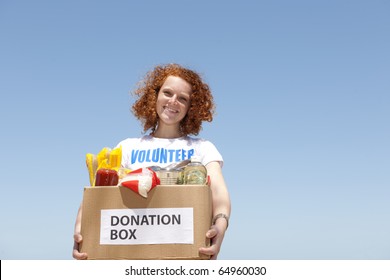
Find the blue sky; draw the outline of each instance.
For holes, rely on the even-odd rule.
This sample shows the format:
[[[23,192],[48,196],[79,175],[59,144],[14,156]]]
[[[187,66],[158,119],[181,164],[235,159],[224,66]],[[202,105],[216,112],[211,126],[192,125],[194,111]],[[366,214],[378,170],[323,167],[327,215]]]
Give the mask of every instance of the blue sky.
[[[96,1],[2,0],[0,4],[0,57],[1,131],[0,144],[3,156],[1,163],[0,259],[71,259],[73,227],[84,186],[89,184],[84,154],[96,153],[105,146],[114,147],[121,139],[140,136],[142,128],[129,109],[133,101],[130,92],[143,75],[156,64],[175,62],[194,69],[202,74],[212,89],[217,106],[217,113],[213,122],[204,124],[200,137],[211,140],[225,157],[224,173],[232,199],[232,218],[220,255],[220,259],[390,259],[390,147],[390,109],[390,5],[388,1],[301,1]]]

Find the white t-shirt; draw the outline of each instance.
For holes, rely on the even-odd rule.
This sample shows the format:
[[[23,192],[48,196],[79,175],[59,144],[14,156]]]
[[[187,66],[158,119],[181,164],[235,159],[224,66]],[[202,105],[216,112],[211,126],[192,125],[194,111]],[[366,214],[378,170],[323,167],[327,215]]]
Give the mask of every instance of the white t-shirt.
[[[120,142],[117,147],[122,146],[122,167],[134,170],[144,167],[153,166],[157,166],[164,167],[172,163],[181,161],[192,158],[190,156],[198,156],[204,166],[210,162],[215,161],[219,162],[222,166],[223,162],[223,158],[215,146],[209,141],[199,138],[195,138],[187,136],[178,138],[171,139],[157,138],[148,135],[140,138],[128,138]]]

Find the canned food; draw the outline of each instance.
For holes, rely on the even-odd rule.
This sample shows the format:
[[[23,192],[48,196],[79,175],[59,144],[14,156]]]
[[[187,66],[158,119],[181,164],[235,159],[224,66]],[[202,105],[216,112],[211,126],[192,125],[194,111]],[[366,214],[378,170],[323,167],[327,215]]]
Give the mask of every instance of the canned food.
[[[165,169],[163,168],[157,171],[156,172],[156,173],[160,180],[160,184],[163,185],[171,185],[182,184],[182,169]]]

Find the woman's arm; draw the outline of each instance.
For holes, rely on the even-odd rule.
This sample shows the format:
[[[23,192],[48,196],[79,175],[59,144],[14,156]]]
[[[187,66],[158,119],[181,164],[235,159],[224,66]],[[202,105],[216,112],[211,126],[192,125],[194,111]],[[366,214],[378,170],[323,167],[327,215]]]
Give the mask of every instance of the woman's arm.
[[[208,175],[210,176],[211,181],[211,185],[213,208],[213,217],[215,217],[219,214],[223,214],[215,220],[215,224],[211,226],[210,230],[206,233],[206,237],[211,239],[211,246],[206,248],[200,248],[200,252],[207,255],[211,255],[211,259],[217,259],[218,254],[220,250],[224,235],[228,225],[228,221],[223,217],[230,217],[231,210],[231,206],[229,194],[227,188],[222,172],[222,168],[218,162],[211,162],[206,165]]]
[[[81,260],[82,259],[87,259],[87,253],[80,253],[79,249],[79,245],[82,241],[81,230],[81,224],[82,210],[82,206],[80,205],[77,216],[75,225],[74,234],[74,239],[73,254],[73,258]]]

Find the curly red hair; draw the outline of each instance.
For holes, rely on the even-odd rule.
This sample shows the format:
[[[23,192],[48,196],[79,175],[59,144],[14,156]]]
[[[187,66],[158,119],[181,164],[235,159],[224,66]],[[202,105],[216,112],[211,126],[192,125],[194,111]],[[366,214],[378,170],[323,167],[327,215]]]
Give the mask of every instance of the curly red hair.
[[[141,82],[139,86],[133,93],[139,97],[132,107],[132,111],[137,118],[142,121],[145,132],[151,128],[152,134],[157,127],[159,117],[156,110],[157,94],[168,76],[174,76],[182,78],[190,84],[192,89],[190,106],[186,116],[183,119],[180,124],[181,133],[184,135],[190,135],[188,134],[198,135],[202,128],[201,126],[203,121],[212,122],[215,107],[210,88],[205,82],[203,82],[199,74],[189,69],[183,67],[177,64],[169,64],[165,65],[158,65],[151,71],[146,74],[145,78]]]

